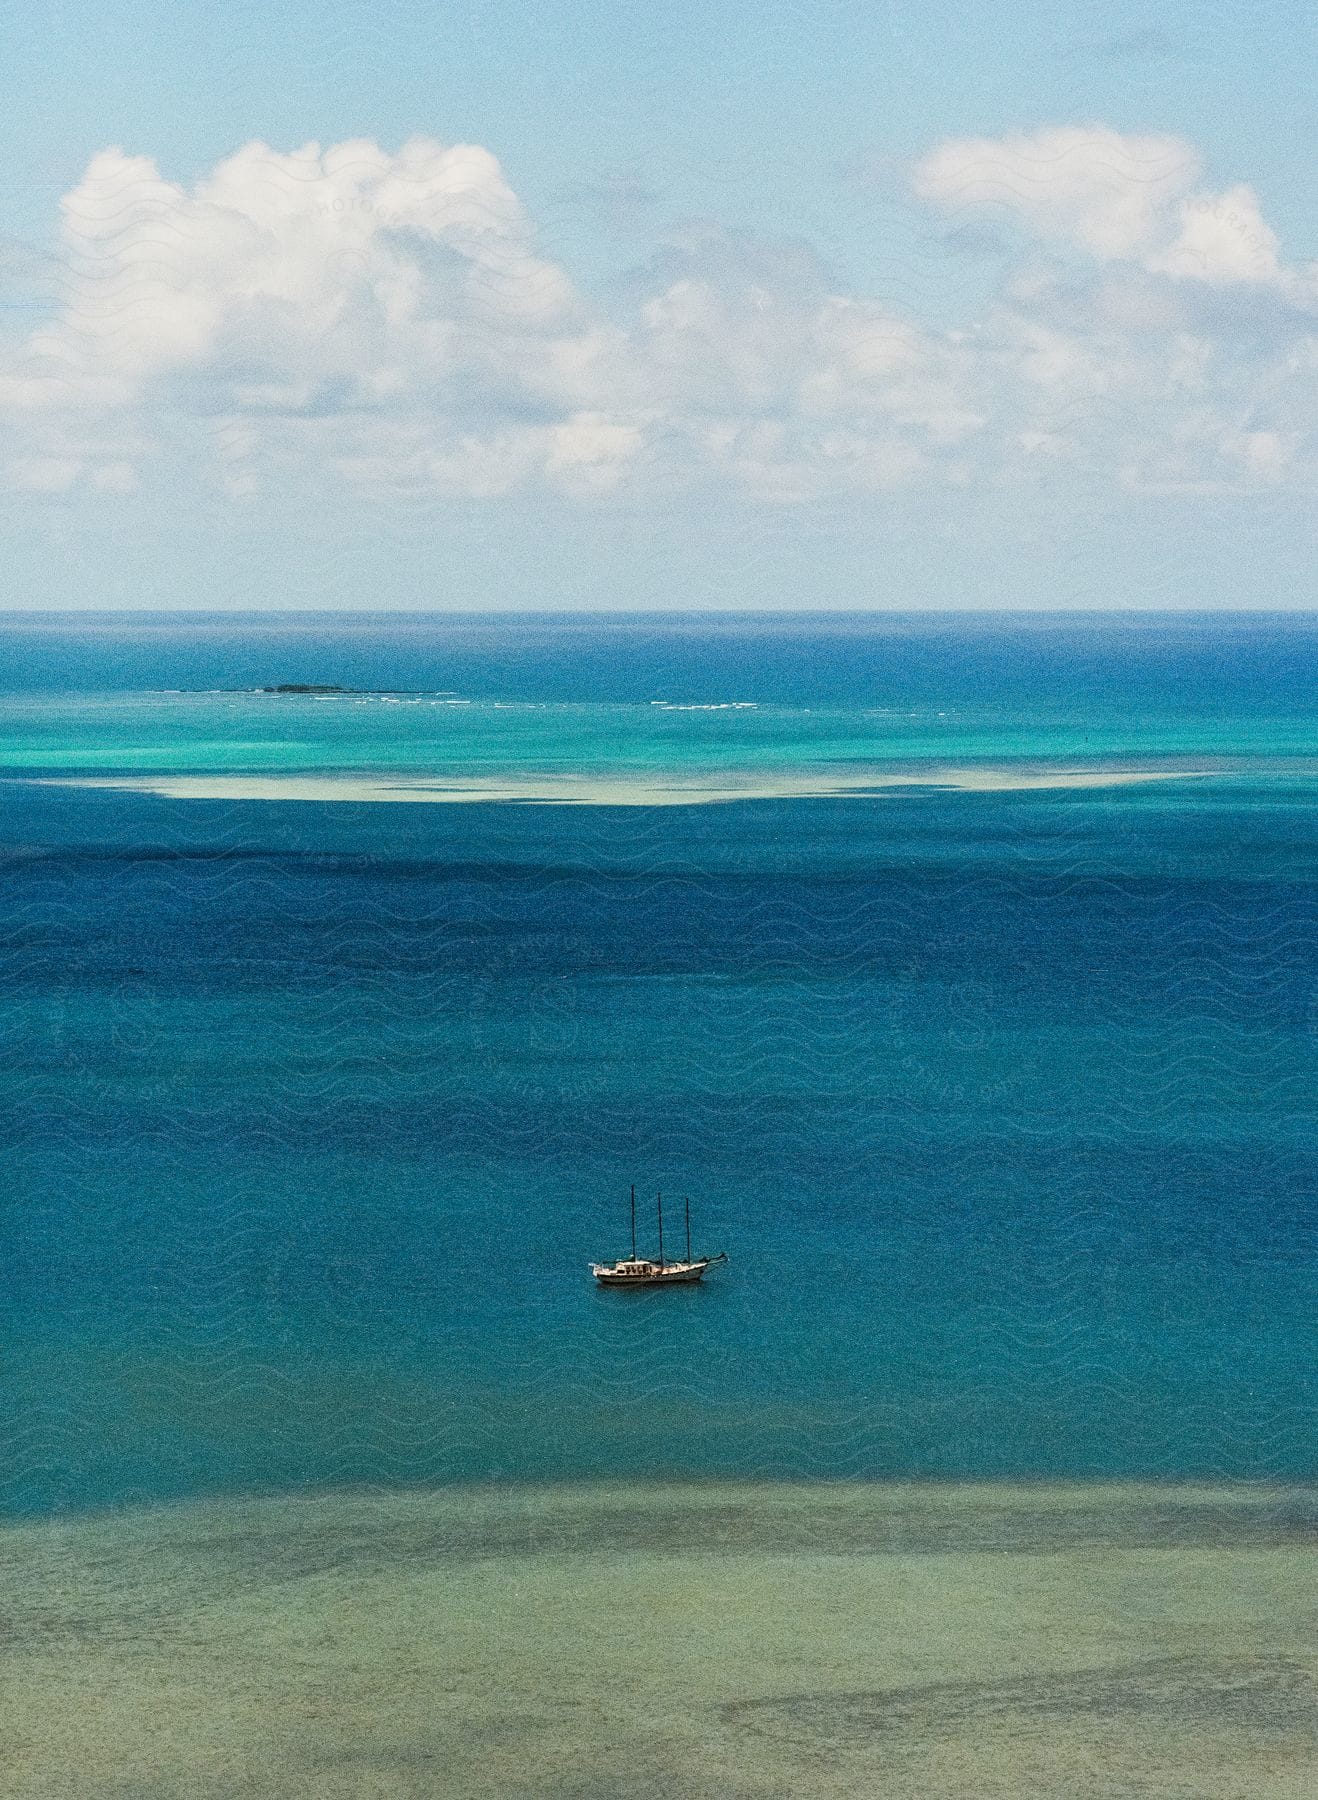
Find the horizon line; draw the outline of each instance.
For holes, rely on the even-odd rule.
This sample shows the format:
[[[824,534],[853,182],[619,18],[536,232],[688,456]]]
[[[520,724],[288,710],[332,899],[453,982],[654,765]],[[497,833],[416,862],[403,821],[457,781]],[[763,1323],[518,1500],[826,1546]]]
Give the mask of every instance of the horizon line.
[[[780,606],[624,607],[385,607],[293,606],[191,607],[0,607],[0,624],[72,619],[125,620],[320,618],[439,621],[444,619],[643,620],[677,623],[701,619],[886,620],[919,618],[932,620],[1047,619],[1318,619],[1317,602],[1291,606],[1115,606],[817,607]]]

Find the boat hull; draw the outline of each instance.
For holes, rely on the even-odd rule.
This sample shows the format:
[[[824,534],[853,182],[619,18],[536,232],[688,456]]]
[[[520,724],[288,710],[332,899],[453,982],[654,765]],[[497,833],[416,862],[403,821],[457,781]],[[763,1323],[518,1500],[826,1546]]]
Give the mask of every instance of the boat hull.
[[[643,1270],[592,1265],[592,1272],[600,1286],[635,1287],[648,1287],[691,1284],[700,1281],[715,1259],[711,1258],[688,1264],[672,1264],[661,1266],[652,1266]]]

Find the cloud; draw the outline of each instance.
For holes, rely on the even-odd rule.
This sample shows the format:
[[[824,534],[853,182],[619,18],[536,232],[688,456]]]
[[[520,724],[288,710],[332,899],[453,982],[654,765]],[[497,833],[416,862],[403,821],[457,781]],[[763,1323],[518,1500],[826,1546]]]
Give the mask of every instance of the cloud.
[[[840,301],[810,250],[693,225],[679,232],[632,284],[619,317],[583,300],[565,269],[538,249],[536,228],[489,150],[416,138],[392,154],[367,139],[282,153],[258,143],[243,147],[190,189],[165,179],[150,159],[113,149],[99,153],[63,204],[62,305],[0,369],[0,407],[27,423],[32,457],[57,457],[61,441],[79,443],[69,481],[125,492],[131,479],[120,426],[169,420],[211,463],[222,491],[241,499],[314,464],[356,490],[491,498],[538,486],[578,500],[602,499],[642,480],[667,488],[714,477],[756,492],[811,493],[855,471],[914,467],[920,439],[943,443],[973,427],[974,415],[956,397],[953,361],[935,339],[871,306]],[[845,415],[852,433],[880,421],[874,455],[841,455],[820,422]],[[768,475],[769,443],[789,476]]]
[[[1065,468],[1142,491],[1215,491],[1311,480],[1318,365],[1314,272],[1288,263],[1251,187],[1211,189],[1197,149],[1175,136],[1126,136],[1106,127],[1051,126],[998,139],[955,139],[934,146],[910,171],[914,196],[960,236],[995,231],[1007,266],[1000,292],[968,323],[936,327],[843,287],[809,246],[691,221],[603,296],[587,295],[542,244],[537,227],[490,150],[417,137],[392,152],[367,139],[284,152],[249,143],[188,188],[166,178],[147,156],[102,150],[63,202],[59,256],[34,261],[51,304],[32,326],[26,314],[0,352],[0,409],[8,442],[0,482],[53,503],[87,490],[109,504],[163,478],[198,480],[240,505],[265,492],[492,501],[531,492],[582,506],[677,492],[724,492],[783,507],[837,497],[861,506],[912,485],[957,494]]]
[[[0,372],[0,406],[33,416],[79,417],[83,435],[111,415],[156,408],[203,418],[236,412],[253,420],[337,415],[388,418],[419,410],[442,416],[457,439],[483,418],[548,409],[569,417],[606,387],[607,334],[587,322],[567,274],[537,252],[532,224],[487,149],[415,138],[391,155],[366,139],[283,154],[253,143],[226,160],[191,191],[164,179],[150,159],[113,149],[99,153],[63,204],[62,305]]]
[[[1190,143],[1172,136],[1128,135],[1098,127],[1049,127],[996,139],[953,139],[938,145],[914,165],[911,187],[920,199],[961,219],[983,214],[1012,218],[1042,244],[1080,253],[1101,262],[1127,262],[1168,277],[1217,284],[1248,283],[1283,286],[1299,296],[1314,291],[1312,272],[1283,269],[1276,234],[1262,217],[1256,193],[1242,182],[1217,192],[1201,187],[1202,157]]]
[[[1218,195],[1203,194],[1181,201],[1176,211],[1177,233],[1171,244],[1147,258],[1147,266],[1160,272],[1216,283],[1280,283],[1289,278],[1279,265],[1277,236],[1261,215],[1257,198],[1246,184],[1237,184]]]
[[[1031,457],[1043,455],[1113,477],[1121,488],[1149,493],[1218,494],[1313,482],[1318,390],[1305,346],[1318,341],[1318,271],[1287,263],[1253,189],[1241,181],[1219,189],[1205,183],[1203,158],[1192,145],[1171,136],[1125,136],[1105,127],[1067,126],[991,139],[953,140],[934,147],[913,169],[912,189],[927,205],[958,220],[1013,221],[1025,240],[1015,267],[976,330],[983,359],[995,373],[989,410],[1004,444],[1014,441]]]
[[[1072,244],[1099,258],[1133,257],[1155,247],[1162,237],[1167,208],[1193,187],[1200,173],[1200,159],[1191,145],[1171,136],[1125,136],[1107,128],[1053,127],[998,139],[955,139],[939,145],[916,164],[911,183],[919,199],[954,212],[996,211],[1017,216],[1038,238],[1061,244]]]

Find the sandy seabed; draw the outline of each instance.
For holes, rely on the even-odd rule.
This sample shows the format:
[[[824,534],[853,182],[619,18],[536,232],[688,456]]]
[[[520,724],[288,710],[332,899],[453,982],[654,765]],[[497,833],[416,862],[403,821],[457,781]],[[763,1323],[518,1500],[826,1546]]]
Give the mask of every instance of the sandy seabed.
[[[997,792],[1104,788],[1203,778],[1214,771],[1194,768],[939,767],[894,772],[880,767],[831,771],[605,775],[530,773],[502,776],[444,776],[351,774],[52,776],[26,778],[27,785],[135,792],[176,800],[453,804],[494,802],[574,806],[685,806],[771,799],[874,798],[909,789]]]
[[[0,1711],[6,1800],[274,1800],[274,1796],[562,1800],[879,1796],[990,1800],[995,1796],[1307,1800],[1318,1788],[1318,1489],[1298,1487],[737,1484],[434,1491],[204,1503],[73,1521],[14,1524],[1,1533]]]

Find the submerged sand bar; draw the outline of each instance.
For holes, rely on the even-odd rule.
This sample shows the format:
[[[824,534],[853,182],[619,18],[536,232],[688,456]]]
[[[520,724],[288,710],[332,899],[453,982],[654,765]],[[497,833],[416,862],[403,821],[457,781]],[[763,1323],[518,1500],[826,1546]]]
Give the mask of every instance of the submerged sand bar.
[[[881,767],[791,772],[767,771],[593,775],[530,772],[513,775],[465,776],[394,774],[151,774],[36,778],[36,785],[135,792],[180,800],[426,803],[515,802],[537,804],[654,807],[776,799],[875,798],[900,789],[922,789],[997,792],[1055,789],[1098,789],[1145,783],[1201,779],[1219,771],[1202,768],[1045,767],[1001,765],[890,771]]]
[[[9,1800],[327,1796],[523,1800],[762,1800],[769,1796],[919,1796],[923,1800],[1135,1796],[1307,1800],[1318,1776],[1318,1647],[1313,1598],[1318,1491],[1302,1487],[731,1484],[421,1492],[203,1504],[84,1521],[17,1525],[0,1534],[6,1624],[0,1655]]]

